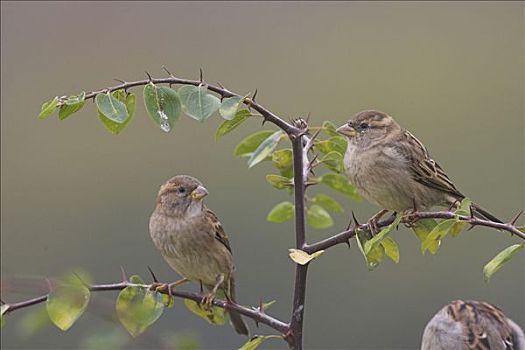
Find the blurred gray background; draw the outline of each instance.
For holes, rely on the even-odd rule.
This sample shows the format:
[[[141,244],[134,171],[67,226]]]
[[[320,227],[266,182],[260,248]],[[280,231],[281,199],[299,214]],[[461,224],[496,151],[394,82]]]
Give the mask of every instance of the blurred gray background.
[[[259,122],[248,122],[216,143],[213,134],[221,121],[217,114],[204,124],[183,117],[170,135],[155,127],[140,102],[134,122],[118,137],[105,131],[91,101],[78,113],[60,123],[56,117],[43,121],[36,119],[42,102],[52,97],[115,85],[114,79],[143,79],[145,70],[160,78],[164,64],[179,77],[197,78],[201,66],[209,83],[219,81],[240,94],[259,89],[258,101],[286,119],[311,112],[313,125],[328,119],[339,125],[359,110],[374,108],[388,112],[423,141],[463,192],[505,220],[524,207],[524,4],[520,2],[437,2],[283,3],[201,2],[25,3],[1,2],[1,268],[2,276],[58,276],[76,267],[89,272],[96,283],[119,281],[121,264],[128,272],[148,277],[147,264],[165,281],[178,278],[155,250],[148,233],[148,221],[159,185],[174,174],[186,173],[199,177],[211,192],[206,203],[219,215],[232,243],[236,259],[239,302],[255,305],[261,300],[277,300],[269,312],[285,320],[289,318],[294,269],[286,254],[294,242],[291,224],[266,223],[266,213],[275,203],[287,199],[286,193],[271,189],[263,177],[272,170],[267,163],[248,170],[244,160],[232,157],[233,148],[244,136],[261,128]],[[446,238],[436,256],[421,256],[418,240],[406,227],[393,234],[402,251],[399,265],[387,261],[370,273],[356,247],[339,246],[322,255],[310,268],[305,316],[305,342],[307,349],[417,349],[427,320],[448,301],[459,298],[486,300],[497,305],[519,324],[525,325],[525,256],[522,252],[488,283],[483,282],[482,266],[503,248],[519,241],[504,233],[477,228],[456,238]],[[25,337],[18,324],[33,311],[26,309],[10,315],[2,332],[2,348],[78,348],[85,336],[115,332],[128,339],[120,324],[111,321],[116,293],[96,293],[86,314],[66,333],[50,325],[31,337]],[[179,300],[142,336],[126,345],[132,348],[159,348],[163,339],[174,334],[196,334],[203,349],[233,349],[245,342],[229,326],[215,327],[192,315]],[[355,203],[334,193],[347,210],[330,230],[308,230],[310,243],[344,229],[351,209],[363,222],[377,210],[367,203]],[[29,286],[22,294],[20,288],[1,293],[4,300],[13,301],[39,294],[39,288]],[[261,348],[284,349],[286,344],[272,339]],[[256,333],[269,334],[270,330],[262,327]]]

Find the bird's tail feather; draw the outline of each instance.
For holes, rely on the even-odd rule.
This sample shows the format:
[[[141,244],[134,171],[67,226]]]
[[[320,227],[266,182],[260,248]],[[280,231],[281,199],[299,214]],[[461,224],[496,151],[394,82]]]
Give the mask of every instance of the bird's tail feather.
[[[474,215],[477,213],[483,218],[491,221],[499,223],[504,223],[499,219],[497,218],[486,210],[474,203],[473,202],[472,207],[474,210]]]
[[[247,335],[249,334],[249,331],[240,314],[234,311],[230,310],[228,310],[228,312],[230,316],[230,321],[233,327],[238,334]],[[231,300],[235,302],[235,285],[234,280],[232,277],[230,280],[230,286],[229,295]]]

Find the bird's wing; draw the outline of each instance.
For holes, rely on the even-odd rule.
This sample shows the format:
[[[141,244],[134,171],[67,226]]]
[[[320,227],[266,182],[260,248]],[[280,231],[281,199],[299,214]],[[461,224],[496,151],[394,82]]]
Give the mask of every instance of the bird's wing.
[[[398,142],[397,145],[407,147],[407,149],[403,150],[403,154],[407,155],[413,175],[415,180],[425,185],[444,192],[449,193],[455,197],[461,199],[465,197],[455,186],[441,167],[430,156],[424,145],[413,135],[409,131],[405,130],[403,136],[407,142]]]
[[[215,238],[216,239],[225,246],[230,253],[232,253],[231,247],[227,236],[225,233],[223,228],[219,220],[215,214],[210,210],[206,208],[206,215],[212,227],[214,232]]]
[[[515,350],[516,341],[513,337],[511,328],[506,317],[501,310],[493,305],[484,302],[455,300],[448,305],[447,312],[453,320],[461,324],[465,337],[465,344],[469,350],[491,350],[491,341],[488,339],[493,337],[492,342],[499,341],[504,344],[504,349],[511,350]]]

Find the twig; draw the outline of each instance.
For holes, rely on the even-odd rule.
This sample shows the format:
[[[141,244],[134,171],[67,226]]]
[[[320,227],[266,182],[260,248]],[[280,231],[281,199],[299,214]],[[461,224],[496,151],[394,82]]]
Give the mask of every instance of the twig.
[[[521,232],[517,227],[512,224],[495,222],[465,215],[458,215],[450,211],[440,211],[438,212],[418,212],[412,213],[405,217],[401,222],[408,223],[413,223],[422,219],[452,219],[456,218],[463,222],[467,223],[473,226],[483,226],[506,231],[519,237],[525,241],[525,233]],[[368,224],[362,224],[348,230],[341,232],[321,241],[307,245],[302,249],[307,253],[311,254],[320,250],[324,250],[338,244],[345,243],[355,235],[358,229],[363,230],[368,230]],[[393,222],[395,218],[391,217],[378,222],[378,227],[381,228],[387,226]]]
[[[212,304],[221,308],[235,311],[259,323],[262,323],[284,334],[288,333],[289,327],[287,324],[254,308],[250,308],[234,303],[223,300],[215,299]],[[149,289],[151,285],[136,284],[125,281],[117,283],[94,285],[89,286],[89,290],[93,292],[98,291],[114,291],[121,290],[127,287],[131,286],[148,288]],[[38,297],[15,303],[5,303],[8,305],[7,314],[17,310],[45,302],[49,296],[47,294]],[[202,295],[201,294],[175,290],[171,292],[171,295],[176,297],[193,300],[200,303],[202,299]],[[158,290],[159,293],[167,294],[168,291]]]

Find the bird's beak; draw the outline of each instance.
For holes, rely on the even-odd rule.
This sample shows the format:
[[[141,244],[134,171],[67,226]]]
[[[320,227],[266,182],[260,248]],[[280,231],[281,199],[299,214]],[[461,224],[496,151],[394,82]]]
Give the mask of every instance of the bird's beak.
[[[208,191],[202,186],[198,186],[196,189],[191,192],[191,197],[195,200],[200,200],[206,196],[208,195]]]
[[[345,124],[336,129],[337,132],[345,136],[350,137],[354,137],[357,133],[356,129],[352,127],[347,124]]]

